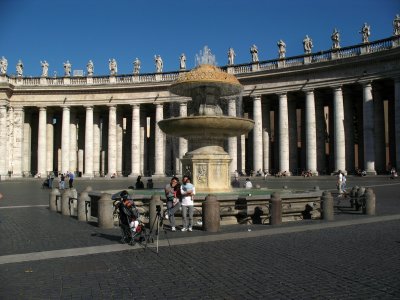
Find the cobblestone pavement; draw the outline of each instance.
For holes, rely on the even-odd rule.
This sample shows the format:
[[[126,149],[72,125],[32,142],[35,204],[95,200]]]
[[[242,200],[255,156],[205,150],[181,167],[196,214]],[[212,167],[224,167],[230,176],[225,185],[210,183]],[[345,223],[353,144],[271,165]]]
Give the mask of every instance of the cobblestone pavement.
[[[40,182],[32,180],[0,182],[0,190],[5,196],[0,202],[0,299],[149,299],[255,299],[400,299],[400,225],[399,184],[382,177],[372,177],[362,181],[354,180],[355,184],[364,186],[373,185],[377,198],[377,217],[367,217],[337,209],[334,222],[308,221],[286,223],[277,227],[265,225],[239,225],[223,227],[220,233],[212,234],[196,230],[191,233],[174,232],[160,233],[160,247],[157,254],[154,245],[146,249],[139,246],[131,247],[117,244],[120,237],[118,229],[102,230],[91,224],[78,222],[75,218],[62,216],[47,209],[48,191],[40,189]],[[311,180],[293,179],[275,179],[258,182],[272,187],[284,185],[307,188],[318,184],[322,189],[334,186],[334,178],[320,178]],[[125,188],[127,180],[113,181],[89,181],[93,187]],[[73,254],[52,257],[48,254],[67,250]],[[87,181],[76,181],[78,191],[88,185]],[[3,262],[15,254],[16,262],[11,263]],[[25,254],[33,260],[17,260]]]

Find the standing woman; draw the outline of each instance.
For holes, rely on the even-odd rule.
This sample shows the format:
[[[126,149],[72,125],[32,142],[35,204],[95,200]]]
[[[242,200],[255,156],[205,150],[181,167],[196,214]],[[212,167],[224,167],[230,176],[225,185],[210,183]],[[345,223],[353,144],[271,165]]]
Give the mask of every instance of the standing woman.
[[[166,185],[165,189],[166,203],[167,207],[167,211],[165,215],[165,218],[170,220],[171,227],[171,231],[176,231],[175,218],[175,212],[179,209],[180,205],[180,188],[179,179],[176,177],[172,177],[170,183]]]
[[[183,223],[183,227],[180,231],[192,231],[193,219],[194,203],[193,198],[195,194],[195,188],[190,179],[188,176],[184,176],[182,180],[181,190],[182,198],[182,211]],[[189,213],[189,221],[188,218],[187,213],[188,215]]]

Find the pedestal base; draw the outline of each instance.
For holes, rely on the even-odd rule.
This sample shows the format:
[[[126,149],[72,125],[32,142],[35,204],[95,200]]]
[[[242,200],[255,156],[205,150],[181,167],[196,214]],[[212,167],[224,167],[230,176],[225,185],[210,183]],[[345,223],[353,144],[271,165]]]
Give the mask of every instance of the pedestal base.
[[[188,152],[182,159],[182,171],[183,175],[188,175],[192,177],[192,182],[196,188],[196,192],[205,193],[214,193],[229,192],[231,191],[231,187],[229,171],[229,165],[231,161],[229,154],[224,151],[222,147],[212,146],[207,147],[203,147],[194,151]]]

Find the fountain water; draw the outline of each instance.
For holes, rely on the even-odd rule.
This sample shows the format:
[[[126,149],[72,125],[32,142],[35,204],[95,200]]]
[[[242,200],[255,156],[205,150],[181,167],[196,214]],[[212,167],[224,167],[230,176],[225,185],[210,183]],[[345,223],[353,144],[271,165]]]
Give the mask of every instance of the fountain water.
[[[196,59],[199,65],[190,72],[181,73],[177,80],[170,86],[170,92],[182,96],[191,97],[194,105],[194,115],[192,116],[166,119],[158,122],[159,127],[167,134],[188,139],[190,150],[182,159],[182,167],[183,173],[190,174],[198,192],[227,192],[231,191],[229,168],[231,158],[223,148],[224,141],[229,137],[238,136],[248,132],[254,127],[254,121],[247,119],[224,115],[220,105],[221,97],[233,96],[241,93],[243,88],[236,77],[223,71],[214,65],[215,57],[206,46]]]

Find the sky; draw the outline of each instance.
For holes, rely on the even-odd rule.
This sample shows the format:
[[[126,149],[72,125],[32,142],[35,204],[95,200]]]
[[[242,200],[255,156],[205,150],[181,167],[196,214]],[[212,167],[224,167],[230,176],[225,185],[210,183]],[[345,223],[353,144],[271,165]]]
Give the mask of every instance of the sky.
[[[41,76],[41,61],[46,60],[49,64],[49,76],[60,76],[64,74],[63,63],[69,60],[72,65],[72,70],[86,70],[86,64],[91,59],[94,63],[94,75],[109,75],[108,60],[114,57],[118,64],[118,75],[133,73],[133,62],[137,56],[141,61],[141,73],[155,73],[154,55],[161,55],[164,63],[164,72],[173,72],[179,70],[179,58],[182,52],[187,56],[187,69],[195,67],[195,57],[206,44],[216,57],[217,66],[227,65],[227,51],[231,46],[236,53],[235,64],[249,63],[251,59],[249,48],[254,44],[258,46],[260,60],[276,59],[278,55],[277,43],[281,38],[287,45],[286,57],[304,54],[302,42],[306,34],[314,41],[313,53],[330,49],[332,45],[330,37],[335,27],[341,34],[340,46],[345,47],[361,43],[360,31],[365,21],[371,28],[370,42],[392,36],[393,31],[392,22],[396,15],[400,13],[400,0],[288,0],[284,1],[270,0],[146,0],[0,0],[0,55],[8,59],[8,75],[16,74],[15,66],[20,58],[24,65],[24,76]]]

